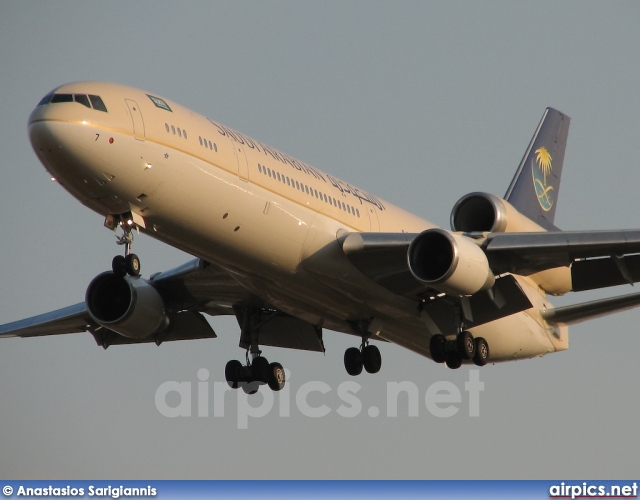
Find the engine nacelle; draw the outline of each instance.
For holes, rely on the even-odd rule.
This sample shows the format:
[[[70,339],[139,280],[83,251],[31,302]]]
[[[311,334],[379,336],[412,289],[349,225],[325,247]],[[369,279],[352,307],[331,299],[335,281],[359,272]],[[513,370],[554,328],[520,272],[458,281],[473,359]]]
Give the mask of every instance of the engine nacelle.
[[[542,227],[521,213],[507,201],[494,195],[480,192],[476,192],[465,195],[454,205],[450,219],[452,231],[469,232],[534,232],[545,231]]]
[[[131,338],[146,338],[166,328],[168,323],[164,302],[157,290],[146,281],[137,277],[118,277],[112,272],[105,272],[93,279],[86,291],[85,302],[90,315],[99,325],[114,331],[123,336]]]
[[[408,263],[410,271],[417,280],[430,287],[447,294],[457,296],[466,296],[492,287],[496,279],[490,268],[484,251],[469,238],[440,229],[435,228],[424,231],[413,240],[408,249]]]

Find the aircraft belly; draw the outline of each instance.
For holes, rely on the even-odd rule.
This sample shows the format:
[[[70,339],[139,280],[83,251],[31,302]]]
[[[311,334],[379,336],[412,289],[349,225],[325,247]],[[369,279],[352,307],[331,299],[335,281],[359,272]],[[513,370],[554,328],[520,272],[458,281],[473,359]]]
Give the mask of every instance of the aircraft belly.
[[[476,337],[482,337],[487,340],[490,350],[490,358],[492,362],[513,360],[540,356],[556,351],[548,336],[546,330],[527,313],[523,312],[474,328],[470,332]]]

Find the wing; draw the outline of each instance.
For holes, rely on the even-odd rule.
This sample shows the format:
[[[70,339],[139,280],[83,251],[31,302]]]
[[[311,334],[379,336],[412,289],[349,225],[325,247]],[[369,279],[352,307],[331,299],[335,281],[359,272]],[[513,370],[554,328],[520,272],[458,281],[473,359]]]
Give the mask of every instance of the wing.
[[[107,348],[112,345],[142,343],[154,343],[158,345],[168,341],[215,338],[216,334],[203,315],[217,316],[234,314],[242,326],[246,310],[258,308],[264,313],[260,336],[261,344],[282,347],[323,352],[322,329],[300,319],[289,316],[266,303],[235,281],[230,273],[219,267],[199,259],[195,259],[176,268],[156,274],[145,280],[145,286],[151,286],[158,292],[164,304],[168,325],[159,332],[148,336],[125,336],[100,324],[93,318],[84,302],[58,310],[0,326],[0,338],[45,336],[71,333],[90,332],[100,347]],[[244,332],[240,337],[240,346],[246,349],[249,345],[249,332]]]
[[[449,233],[465,240],[472,240],[484,251],[493,275],[508,273],[527,275],[554,268],[571,266],[575,291],[606,287],[640,281],[640,230],[617,230],[613,231],[597,231],[502,233]],[[408,258],[410,245],[433,229],[421,233],[349,233],[341,238],[342,249],[353,265],[373,280],[391,290],[406,296],[420,295],[427,287],[415,277]]]
[[[640,282],[640,230],[616,230],[614,231],[589,231],[526,233],[499,233],[489,234],[481,244],[489,260],[491,269],[497,274],[508,272],[526,275],[549,269],[571,265],[572,291],[579,291]]]
[[[242,302],[251,298],[250,293],[233,280],[225,270],[196,259],[174,269],[152,276],[148,283],[158,290],[164,301],[172,305],[169,312],[169,326],[158,335],[142,338],[133,338],[125,337],[97,323],[91,316],[84,302],[54,311],[0,326],[0,338],[45,336],[71,333],[90,332],[100,346],[106,348],[111,345],[155,342],[158,345],[165,341],[216,338],[215,333],[202,314],[205,313],[214,316],[235,314],[233,307]]]
[[[510,274],[527,275],[555,268],[570,268],[572,291],[579,291],[640,282],[640,230],[504,233],[456,233],[433,229],[418,233],[349,233],[340,238],[343,251],[353,265],[372,280],[395,293],[420,301],[427,310],[439,311],[450,307],[455,300],[462,300],[469,311],[467,323],[473,325],[489,322],[529,308],[531,304]],[[455,266],[462,267],[465,252],[471,251],[474,266],[478,260],[478,248],[484,253],[489,273],[497,277],[493,286],[470,293],[460,293],[455,297],[448,297],[450,287],[441,287],[442,280],[435,279],[431,281],[420,278],[425,275],[414,268],[425,264],[419,260],[444,263],[442,275],[448,279],[455,275]],[[543,316],[550,322],[576,322],[640,305],[640,295],[620,297],[546,311]],[[424,255],[416,255],[412,247],[424,250]],[[435,234],[441,239],[426,240],[425,236]],[[469,277],[477,275],[477,269],[473,269]],[[440,329],[447,330],[443,322]]]

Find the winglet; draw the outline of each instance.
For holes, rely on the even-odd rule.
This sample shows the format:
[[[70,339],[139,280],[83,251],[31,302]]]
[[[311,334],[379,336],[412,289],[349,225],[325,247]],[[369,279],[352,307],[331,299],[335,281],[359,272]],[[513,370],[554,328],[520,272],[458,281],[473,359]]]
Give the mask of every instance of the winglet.
[[[547,230],[558,230],[554,225],[555,214],[559,192],[562,169],[570,121],[568,116],[552,108],[547,107],[504,198],[523,214]]]

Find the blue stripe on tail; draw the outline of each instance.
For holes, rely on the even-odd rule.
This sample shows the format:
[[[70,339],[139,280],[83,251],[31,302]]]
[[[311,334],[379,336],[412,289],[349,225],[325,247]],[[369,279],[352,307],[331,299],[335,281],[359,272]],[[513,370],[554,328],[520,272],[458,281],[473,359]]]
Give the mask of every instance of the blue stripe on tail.
[[[552,108],[546,109],[504,198],[520,212],[547,230],[558,230],[554,225],[555,213],[557,206],[564,157],[570,121],[568,116]]]

